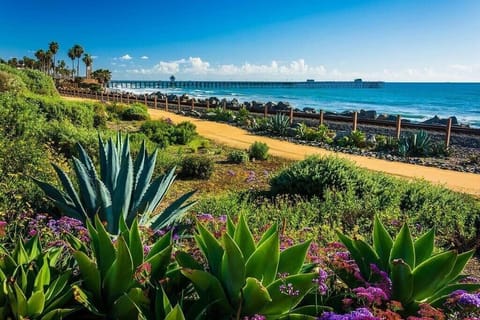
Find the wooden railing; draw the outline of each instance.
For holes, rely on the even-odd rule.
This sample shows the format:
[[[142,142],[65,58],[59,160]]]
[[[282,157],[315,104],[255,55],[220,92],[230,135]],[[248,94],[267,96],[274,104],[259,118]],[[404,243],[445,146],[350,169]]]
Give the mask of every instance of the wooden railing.
[[[356,130],[359,124],[366,125],[395,128],[396,137],[399,139],[402,129],[413,129],[431,131],[445,132],[445,145],[449,146],[452,133],[472,135],[480,136],[480,129],[452,125],[452,118],[449,118],[447,125],[416,123],[402,121],[401,116],[397,114],[396,121],[360,118],[355,111],[351,117],[342,115],[331,114],[327,114],[322,110],[318,113],[295,112],[293,109],[277,111],[270,110],[265,106],[263,112],[255,109],[247,109],[252,113],[262,114],[266,117],[280,112],[289,115],[290,123],[296,120],[308,119],[318,121],[320,125],[327,121],[347,123],[352,123],[352,130]],[[116,93],[112,92],[106,93],[94,93],[78,90],[72,90],[58,89],[59,93],[64,96],[77,97],[98,100],[103,102],[136,103],[144,103],[148,108],[162,109],[175,112],[184,111],[191,111],[197,109],[205,111],[211,109],[209,101],[203,102],[197,102],[193,99],[182,102],[179,98],[174,102],[164,99],[160,99],[156,96],[145,95],[142,97],[138,95]],[[237,110],[240,108],[228,107],[225,102],[221,106],[215,105],[224,109]]]

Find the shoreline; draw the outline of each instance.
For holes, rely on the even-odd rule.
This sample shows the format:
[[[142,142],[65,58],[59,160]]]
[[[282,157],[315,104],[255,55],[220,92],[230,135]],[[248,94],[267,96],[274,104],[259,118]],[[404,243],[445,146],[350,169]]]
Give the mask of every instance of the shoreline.
[[[209,100],[211,107],[222,107],[225,102],[227,109],[237,109],[244,107],[250,111],[263,112],[264,106],[268,107],[269,112],[286,112],[293,108],[294,112],[298,114],[311,115],[319,115],[322,110],[320,107],[307,106],[302,108],[296,107],[288,101],[283,101],[279,100],[276,102],[270,100],[262,101],[244,99],[240,96],[222,95],[223,94],[210,95],[208,90],[203,94],[195,94],[195,90],[189,92],[183,88],[174,88],[163,92],[156,89],[143,88],[143,92],[134,91],[138,89],[129,90],[113,88],[107,88],[106,92],[132,97],[136,96],[142,98],[145,96],[153,97],[155,96],[159,99],[168,99],[169,103],[176,103],[179,97],[182,102],[190,102],[192,99],[196,103],[206,105],[206,101]],[[480,126],[476,126],[468,123],[461,123],[456,114],[446,118],[437,115],[431,116],[414,114],[410,116],[407,112],[387,113],[381,113],[375,109],[351,108],[343,111],[335,111],[323,110],[326,116],[352,117],[354,112],[357,111],[360,120],[378,120],[394,122],[397,118],[397,114],[402,116],[402,123],[407,124],[420,125],[424,124],[441,125],[447,125],[449,118],[452,118],[452,125],[456,127],[479,129],[480,131]],[[357,89],[360,90],[377,90],[375,89]],[[348,101],[344,103],[348,106]],[[182,90],[180,93],[176,90]]]

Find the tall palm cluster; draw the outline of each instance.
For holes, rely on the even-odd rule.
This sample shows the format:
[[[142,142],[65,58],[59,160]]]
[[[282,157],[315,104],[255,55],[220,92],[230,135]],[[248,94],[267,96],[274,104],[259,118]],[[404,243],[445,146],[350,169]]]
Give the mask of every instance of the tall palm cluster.
[[[101,84],[108,82],[111,78],[111,71],[100,69],[93,72],[93,56],[85,52],[84,48],[78,44],[73,45],[68,51],[67,54],[72,62],[71,69],[67,68],[67,63],[63,60],[56,61],[57,52],[58,54],[60,47],[58,43],[54,41],[49,43],[47,50],[41,49],[37,50],[34,55],[36,59],[25,56],[21,59],[16,58],[12,58],[7,61],[0,59],[0,63],[6,63],[14,67],[36,69],[54,77],[69,78],[73,79],[80,76],[80,59],[85,66],[85,78],[95,77]]]

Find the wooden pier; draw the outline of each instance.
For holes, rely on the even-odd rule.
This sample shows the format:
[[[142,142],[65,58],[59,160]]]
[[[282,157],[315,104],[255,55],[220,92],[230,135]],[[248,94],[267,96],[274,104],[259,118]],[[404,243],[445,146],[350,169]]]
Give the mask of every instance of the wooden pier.
[[[113,89],[127,91],[130,89],[171,89],[175,88],[186,89],[218,89],[253,88],[257,89],[266,88],[358,88],[360,89],[367,88],[371,89],[383,87],[384,82],[378,81],[364,81],[358,79],[354,81],[319,81],[291,82],[279,82],[257,81],[146,81],[124,80],[111,80],[107,85],[108,89]]]

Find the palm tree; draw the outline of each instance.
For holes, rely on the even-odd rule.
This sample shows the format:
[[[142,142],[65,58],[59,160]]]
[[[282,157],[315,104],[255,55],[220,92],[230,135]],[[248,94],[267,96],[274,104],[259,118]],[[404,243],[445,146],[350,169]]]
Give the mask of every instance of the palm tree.
[[[95,70],[92,74],[92,77],[95,79],[103,86],[108,82],[111,80],[111,71],[110,71],[107,69],[97,69],[99,70]]]
[[[52,69],[52,61],[53,53],[49,50],[48,49],[45,53],[45,66],[46,72],[49,76]]]
[[[57,42],[53,42],[53,40],[49,45],[49,51],[51,51],[53,55],[53,70],[55,70],[56,62],[56,55],[59,49],[59,44]],[[54,72],[55,74],[55,71]]]
[[[38,60],[41,68],[41,71],[45,72],[45,66],[44,68],[45,62],[45,52],[41,49],[40,49],[35,52],[35,56]]]
[[[72,78],[73,80],[74,70],[75,70],[74,63],[75,58],[76,58],[74,50],[74,47],[70,48],[68,52],[68,56],[72,61]]]
[[[34,59],[32,59],[26,56],[24,56],[23,59],[24,63],[24,67],[26,68],[33,69],[35,63]]]
[[[84,54],[84,56],[82,60],[84,62],[86,69],[86,77],[88,80],[90,72],[89,71],[93,63],[93,60],[90,54]]]
[[[79,65],[80,59],[84,51],[83,47],[77,44],[73,47],[74,54],[77,59],[77,76],[79,76]]]

